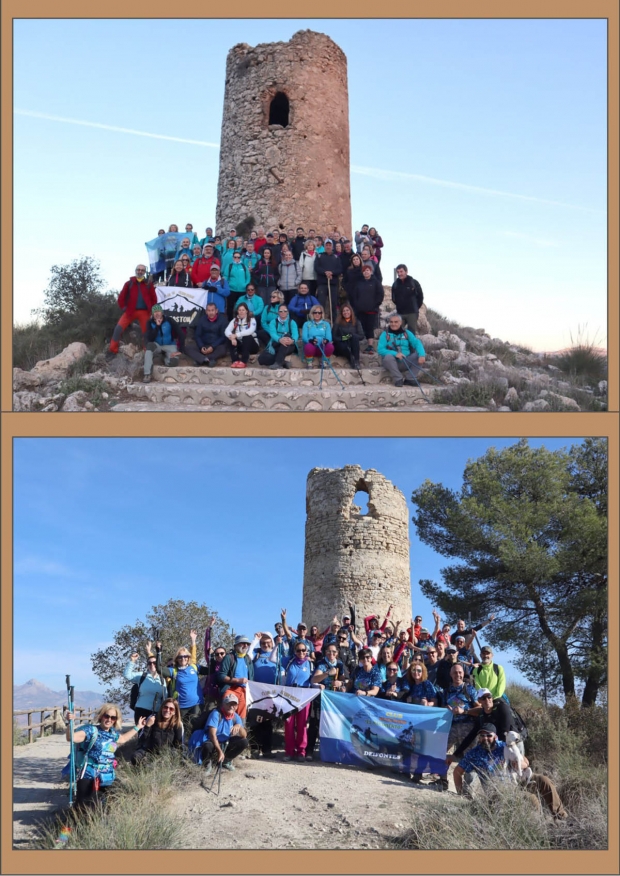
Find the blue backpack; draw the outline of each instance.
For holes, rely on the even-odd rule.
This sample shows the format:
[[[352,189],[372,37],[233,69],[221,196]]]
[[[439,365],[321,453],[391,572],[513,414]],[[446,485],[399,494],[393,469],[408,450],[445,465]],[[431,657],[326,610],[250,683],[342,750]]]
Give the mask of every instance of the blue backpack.
[[[75,772],[76,780],[82,779],[88,763],[88,755],[98,738],[98,728],[94,725],[92,735],[87,745],[85,745],[85,741],[73,744],[75,763]],[[70,778],[70,767],[71,755],[67,755],[67,762],[61,772],[62,777],[66,778]]]

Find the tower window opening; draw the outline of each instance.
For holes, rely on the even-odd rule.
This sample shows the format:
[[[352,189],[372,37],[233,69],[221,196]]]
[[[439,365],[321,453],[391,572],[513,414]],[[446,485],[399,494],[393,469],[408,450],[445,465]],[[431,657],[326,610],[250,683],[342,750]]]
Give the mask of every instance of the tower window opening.
[[[352,510],[359,516],[368,516],[368,505],[369,495],[366,489],[358,487],[358,490],[355,494],[352,501]]]
[[[289,101],[287,96],[282,92],[277,92],[271,100],[269,112],[269,125],[280,125],[283,127],[287,127],[289,123]]]

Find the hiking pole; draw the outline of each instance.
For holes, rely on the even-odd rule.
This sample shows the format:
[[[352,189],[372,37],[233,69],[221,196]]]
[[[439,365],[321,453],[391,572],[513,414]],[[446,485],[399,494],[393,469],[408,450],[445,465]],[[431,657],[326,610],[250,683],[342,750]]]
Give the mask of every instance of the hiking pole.
[[[355,364],[355,368],[357,372],[360,377],[362,384],[362,385],[366,386],[367,385],[363,378],[359,364],[359,360],[358,359],[354,359]]]
[[[320,340],[321,339],[317,339],[317,345],[321,353],[322,357],[322,371],[323,367],[325,361],[328,365],[335,377],[342,390],[345,390],[342,383],[331,363],[326,355],[322,344]],[[322,374],[321,376],[321,384],[322,382]]]
[[[406,357],[404,355],[402,359],[403,360],[412,378],[420,390],[423,396],[427,403],[432,404],[428,398],[424,392],[415,374],[407,361]]]
[[[70,734],[70,761],[69,784],[69,806],[73,806],[74,794],[76,787],[76,778],[75,757],[73,737],[74,735],[74,721],[72,717],[69,722]],[[73,715],[73,707],[74,689],[70,682],[70,675],[66,675],[67,699],[69,713]]]
[[[330,312],[330,323],[333,325],[332,301],[331,296],[331,290],[330,279],[328,278],[327,277],[328,291],[329,308]]]

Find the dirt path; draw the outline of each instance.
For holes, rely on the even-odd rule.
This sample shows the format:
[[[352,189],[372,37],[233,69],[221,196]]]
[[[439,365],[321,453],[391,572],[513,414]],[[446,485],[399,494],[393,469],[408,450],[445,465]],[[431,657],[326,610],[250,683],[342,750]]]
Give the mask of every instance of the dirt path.
[[[34,834],[37,823],[58,809],[68,805],[68,786],[61,778],[60,774],[65,762],[70,748],[63,734],[55,734],[30,744],[13,748],[13,793],[14,847],[25,848]]]
[[[438,792],[423,785],[413,785],[405,776],[315,761],[310,763],[283,762],[281,751],[277,759],[237,760],[235,771],[223,773],[219,797],[198,786],[183,796],[183,811],[191,825],[186,848],[248,849],[261,848],[296,849],[383,848],[387,839],[399,836],[408,825],[408,813],[415,805],[425,805],[438,799]],[[242,825],[243,844],[239,845],[239,832],[231,830],[231,823]],[[208,789],[212,780],[206,777],[202,782]]]
[[[223,772],[219,796],[206,790],[213,780],[207,777],[181,794],[175,808],[183,813],[189,826],[185,848],[251,849],[268,848],[291,849],[382,848],[389,838],[396,838],[408,826],[408,814],[413,806],[433,804],[439,796],[436,791],[423,785],[413,785],[407,778],[394,774],[314,761],[303,763],[282,761],[283,752],[279,750],[275,759],[237,759],[235,772]],[[68,745],[63,736],[59,734],[13,750],[14,788],[14,846],[25,849],[33,837],[37,823],[68,804],[67,784],[60,781],[60,772],[66,761]],[[242,824],[243,844],[233,826]]]

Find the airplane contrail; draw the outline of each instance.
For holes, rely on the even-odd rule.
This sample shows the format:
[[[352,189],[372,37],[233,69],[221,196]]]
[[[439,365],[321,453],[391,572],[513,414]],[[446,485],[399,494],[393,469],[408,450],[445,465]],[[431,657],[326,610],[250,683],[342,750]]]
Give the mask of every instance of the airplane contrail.
[[[53,121],[61,122],[105,130],[170,141],[219,149],[219,144],[215,143],[141,131],[99,123],[62,117],[43,113],[25,110],[15,109],[15,114],[43,119]]]
[[[515,199],[525,201],[580,210],[593,213],[605,213],[603,211],[578,205],[555,201],[533,196],[524,195],[467,184],[444,180],[422,175],[362,166],[352,165],[350,169],[351,173],[388,181],[408,180],[481,194]],[[212,148],[219,150],[220,144],[207,141],[203,141],[141,131],[106,124],[68,118],[34,111],[15,109],[15,114],[116,132]]]
[[[421,175],[398,171],[394,171],[351,165],[351,172],[387,181],[409,180],[488,195],[504,197],[581,210],[597,213],[604,212],[596,209],[545,199],[535,196],[529,196],[467,184],[444,180]]]

